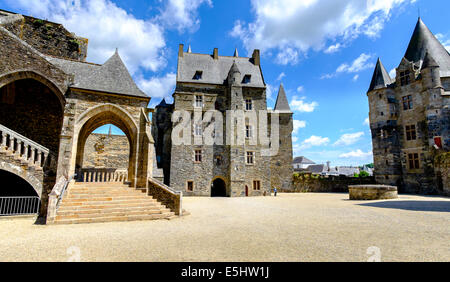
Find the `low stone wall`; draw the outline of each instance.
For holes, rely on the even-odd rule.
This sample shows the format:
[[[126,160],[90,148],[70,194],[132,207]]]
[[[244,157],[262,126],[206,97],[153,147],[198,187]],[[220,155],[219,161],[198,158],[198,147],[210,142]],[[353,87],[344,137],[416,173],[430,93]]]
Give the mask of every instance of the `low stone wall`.
[[[398,198],[397,187],[393,186],[383,185],[352,185],[348,187],[349,191],[349,200],[369,200],[390,199],[394,199]]]
[[[82,168],[109,168],[128,169],[130,149],[127,137],[123,135],[113,135],[92,133],[86,140]]]
[[[177,215],[180,215],[182,212],[182,193],[177,193],[170,191],[168,187],[154,179],[149,179],[148,186],[148,194],[155,198],[156,200],[164,205]]]
[[[348,185],[356,185],[371,184],[375,183],[374,177],[366,177],[358,178],[354,177],[336,176],[332,176],[314,175],[310,173],[295,173],[293,176],[293,192],[325,192],[323,193],[332,192],[348,192]],[[285,192],[292,192],[290,191],[282,191]]]

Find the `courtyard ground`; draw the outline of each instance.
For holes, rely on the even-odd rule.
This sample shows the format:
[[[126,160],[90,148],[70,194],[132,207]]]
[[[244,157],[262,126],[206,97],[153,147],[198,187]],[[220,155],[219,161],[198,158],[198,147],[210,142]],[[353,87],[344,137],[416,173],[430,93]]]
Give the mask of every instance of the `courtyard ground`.
[[[305,261],[366,261],[379,253],[381,261],[450,261],[450,198],[402,195],[396,200],[366,201],[348,201],[348,194],[280,194],[276,197],[224,198],[184,197],[184,208],[189,211],[190,215],[172,220],[145,221],[51,226],[33,224],[33,219],[0,219],[0,261],[65,261],[70,260],[93,261]]]

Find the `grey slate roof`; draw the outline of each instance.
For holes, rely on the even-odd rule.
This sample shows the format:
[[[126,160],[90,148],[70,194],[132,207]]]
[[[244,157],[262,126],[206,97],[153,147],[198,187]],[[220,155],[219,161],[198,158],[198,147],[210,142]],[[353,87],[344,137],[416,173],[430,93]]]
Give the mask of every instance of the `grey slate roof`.
[[[241,74],[242,79],[246,75],[251,75],[251,79],[249,83],[244,85],[247,87],[265,87],[265,84],[260,66],[253,64],[250,58],[242,57],[237,57],[219,56],[217,60],[214,59],[212,55],[205,54],[189,53],[184,52],[183,56],[179,56],[178,61],[177,82],[186,82],[208,84],[214,84],[223,85],[226,81],[233,62],[235,62]],[[202,71],[202,79],[198,80],[192,79],[197,71]]]
[[[298,157],[294,158],[293,163],[294,164],[314,164],[316,163],[307,158],[303,156]]]
[[[429,52],[427,52],[424,59],[422,66],[422,70],[423,69],[430,67],[439,67],[439,66],[435,59],[431,56]]]
[[[377,63],[375,67],[370,86],[368,92],[379,88],[383,88],[392,83],[392,81],[388,73],[382,63],[380,59],[378,57]]]
[[[47,60],[61,69],[68,74],[74,75],[74,81],[71,87],[84,89],[132,96],[150,98],[138,88],[129,73],[127,69],[116,50],[113,56],[102,65],[69,60],[47,56]]]
[[[423,22],[420,17],[419,18],[412,36],[406,52],[404,56],[409,62],[421,63],[424,59],[427,51],[436,61],[439,64],[441,76],[450,76],[450,55],[441,43],[437,39]]]
[[[276,102],[275,106],[275,110],[282,111],[290,111],[290,107],[288,102],[284,88],[282,83],[281,82],[280,86]]]
[[[307,171],[311,172],[312,173],[319,174],[323,174],[321,173],[326,172],[326,165],[322,164],[315,164],[307,167]]]

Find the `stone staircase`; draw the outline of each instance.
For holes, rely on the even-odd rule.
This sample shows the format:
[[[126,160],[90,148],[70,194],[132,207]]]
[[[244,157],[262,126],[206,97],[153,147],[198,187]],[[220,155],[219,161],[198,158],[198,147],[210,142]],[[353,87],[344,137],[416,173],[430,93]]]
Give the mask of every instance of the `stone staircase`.
[[[54,224],[92,223],[97,222],[128,221],[162,219],[171,219],[176,217],[175,214],[151,196],[146,195],[146,189],[139,189],[131,188],[124,184],[120,183],[109,183],[105,182],[99,183],[74,182],[68,189],[56,213]]]

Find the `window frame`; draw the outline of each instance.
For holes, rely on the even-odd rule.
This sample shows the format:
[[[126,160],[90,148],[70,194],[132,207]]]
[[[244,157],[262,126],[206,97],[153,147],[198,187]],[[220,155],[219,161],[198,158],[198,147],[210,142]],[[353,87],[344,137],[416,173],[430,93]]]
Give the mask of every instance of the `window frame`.
[[[204,99],[203,95],[195,94],[194,97],[194,107],[197,108],[203,108],[204,106]],[[199,98],[201,99],[198,99]]]
[[[202,157],[203,153],[201,149],[194,149],[194,163],[202,163],[202,159],[203,159]]]
[[[419,153],[408,153],[407,157],[408,165],[409,169],[411,170],[420,169],[420,162]]]
[[[259,180],[253,180],[252,183],[252,187],[254,191],[260,191],[261,189],[261,181]]]
[[[406,141],[412,141],[417,140],[417,138],[416,125],[414,124],[412,125],[405,125],[405,133]]]
[[[250,98],[246,98],[245,101],[245,107],[246,111],[252,111],[253,109],[253,100]]]
[[[254,165],[255,163],[255,151],[246,151],[246,155],[245,162],[246,160],[246,165]],[[252,162],[249,162],[249,157],[250,157]]]
[[[192,180],[187,180],[186,183],[186,192],[194,192],[194,181]],[[192,188],[190,191],[189,186],[190,182],[192,184]]]
[[[413,102],[412,95],[407,95],[402,97],[403,110],[409,110],[413,109]]]
[[[406,71],[401,71],[399,74],[400,82],[401,86],[405,86],[411,83],[410,78],[410,71],[408,70],[404,70]]]

